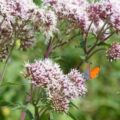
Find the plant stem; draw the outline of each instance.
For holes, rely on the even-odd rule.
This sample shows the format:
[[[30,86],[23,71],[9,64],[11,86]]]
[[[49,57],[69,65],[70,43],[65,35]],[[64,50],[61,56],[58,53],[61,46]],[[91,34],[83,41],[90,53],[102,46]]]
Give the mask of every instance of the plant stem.
[[[13,43],[13,45],[8,55],[4,65],[3,68],[0,79],[0,85],[2,83],[4,76],[7,66],[8,62],[13,50],[15,45]]]
[[[115,32],[112,32],[111,34],[102,41],[97,44],[98,47],[101,43],[102,45],[102,42],[104,42],[110,38]]]
[[[73,40],[77,35],[72,36],[71,38],[64,42],[56,45],[56,46],[53,47],[53,50],[57,48],[57,47],[61,47]]]
[[[24,111],[23,110],[20,120],[24,120],[26,115],[26,112]],[[27,96],[26,101],[27,103],[28,101],[29,102],[31,98],[30,99],[31,90],[30,88],[29,92],[29,96]],[[26,105],[27,108],[28,104],[28,103]]]
[[[86,49],[87,44],[87,40],[89,31],[93,22],[91,22],[88,28],[84,41],[84,53],[87,54],[87,47]]]
[[[97,36],[96,41],[92,47],[88,50],[87,54],[91,53],[91,52],[97,45],[102,32],[104,29],[107,23],[107,21],[106,21],[99,32],[99,34]]]
[[[52,39],[51,37],[50,39],[45,52],[44,55],[44,59],[49,57],[51,53],[50,51],[51,47]],[[34,104],[33,104],[35,108],[35,120],[39,120],[39,114],[37,106]],[[24,111],[23,110],[20,120],[24,120],[26,115],[26,112]],[[28,103],[31,99],[30,95],[31,97],[31,88],[29,91],[29,95],[26,99],[26,100]],[[28,106],[28,104],[25,105]]]
[[[0,85],[2,83],[4,76],[7,66],[9,59],[15,46],[16,38],[19,34],[24,26],[26,22],[25,22],[21,28],[18,32],[18,34],[15,28],[14,41],[14,42],[8,55],[4,65],[3,68],[0,78]],[[12,39],[10,38],[12,37],[8,38],[8,39]],[[17,21],[16,24],[17,26]],[[15,26],[14,25],[14,27],[15,27]]]
[[[40,120],[39,117],[38,107],[35,105],[37,104],[34,105],[35,109],[35,120]]]
[[[47,47],[44,55],[44,59],[47,58],[48,58],[52,51],[51,50],[52,38],[52,36],[50,39]]]
[[[44,108],[42,111],[41,115],[40,116],[41,119],[43,115],[47,112],[48,108]]]
[[[78,70],[79,70],[81,65],[86,61],[90,59],[93,55],[102,50],[107,50],[105,48],[101,48],[94,51],[94,52],[89,55],[86,59],[81,61],[76,68]]]
[[[50,120],[50,114],[48,117],[48,120]]]

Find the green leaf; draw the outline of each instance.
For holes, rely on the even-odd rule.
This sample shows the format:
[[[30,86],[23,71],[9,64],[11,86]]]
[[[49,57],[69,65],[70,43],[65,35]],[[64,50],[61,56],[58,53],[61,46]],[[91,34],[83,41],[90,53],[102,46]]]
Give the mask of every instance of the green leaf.
[[[10,86],[19,85],[17,83],[7,82],[3,82],[1,86],[2,87],[6,86]]]
[[[86,0],[90,3],[91,3],[91,0]]]
[[[89,48],[93,45],[87,45],[87,48]]]
[[[56,56],[58,57],[54,58],[55,61],[59,61],[63,58],[60,56]]]
[[[53,113],[50,113],[50,120],[54,120],[54,118]]]
[[[19,86],[20,84],[20,86],[24,85],[28,85],[30,83],[24,84],[22,84],[10,82],[3,82],[1,86],[0,87],[13,86]]]
[[[31,112],[25,105],[19,104],[17,106],[12,109],[14,111],[18,109],[21,109],[25,111],[29,118],[29,120],[34,120],[33,117],[33,116]]]
[[[18,106],[17,106],[11,109],[14,111],[17,110],[21,108],[19,104]]]
[[[70,116],[73,120],[77,120],[77,118],[69,112],[67,113],[69,117]]]
[[[77,106],[72,102],[70,102],[70,106],[71,105],[77,109],[78,111],[79,109],[79,107]]]
[[[94,3],[102,1],[100,0],[94,0]]]
[[[33,117],[32,113],[26,108],[24,109],[29,117],[30,120],[34,120]]]
[[[33,0],[33,1],[36,5],[41,6],[42,2],[41,0]]]
[[[101,45],[109,47],[112,45],[109,44],[104,42],[99,45]]]
[[[81,61],[82,60],[85,60],[86,58],[86,56],[80,56]]]
[[[17,40],[16,43],[16,47],[17,49],[20,48],[20,43],[21,45],[20,40]]]
[[[84,39],[82,38],[80,38],[80,47],[84,47]]]

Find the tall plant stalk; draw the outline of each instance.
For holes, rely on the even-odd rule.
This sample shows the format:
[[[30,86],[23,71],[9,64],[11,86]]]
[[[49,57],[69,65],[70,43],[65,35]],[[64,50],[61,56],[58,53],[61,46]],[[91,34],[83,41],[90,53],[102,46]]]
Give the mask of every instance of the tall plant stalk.
[[[1,73],[0,80],[0,85],[2,83],[4,76],[7,66],[8,62],[13,50],[15,45],[13,43],[13,45],[10,51],[4,64],[3,69]]]

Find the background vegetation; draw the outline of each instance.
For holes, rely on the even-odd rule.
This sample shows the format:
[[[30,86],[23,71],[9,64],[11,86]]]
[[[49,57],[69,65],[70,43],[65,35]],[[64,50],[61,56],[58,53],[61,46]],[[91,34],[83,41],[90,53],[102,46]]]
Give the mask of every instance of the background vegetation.
[[[92,68],[97,66],[101,66],[101,70],[99,75],[96,79],[87,81],[87,86],[88,90],[87,94],[83,97],[79,99],[74,101],[74,102],[79,109],[75,108],[71,108],[70,111],[75,118],[73,119],[79,120],[119,120],[120,118],[120,61],[112,62],[113,63],[108,62],[105,56],[105,52],[98,52],[100,53],[95,55],[88,61],[92,62],[91,67]],[[43,58],[43,54],[45,50],[46,45],[44,44],[42,35],[38,35],[37,37],[38,39],[37,43],[34,47],[33,49],[30,49],[26,52],[14,51],[10,60],[8,64],[7,70],[5,74],[4,82],[0,88],[0,120],[19,120],[22,112],[21,105],[25,104],[25,100],[28,93],[27,93],[30,85],[29,85],[28,81],[24,78],[20,72],[24,72],[24,63],[29,61],[30,63],[35,61],[33,60]],[[77,37],[73,42],[63,47],[55,52],[51,57],[52,59],[60,64],[65,73],[69,72],[70,69],[75,67],[78,62],[82,59],[84,59],[84,56],[80,56],[80,55],[83,51],[79,48],[80,41]],[[65,115],[58,114],[54,114],[55,120],[73,120],[69,116]],[[84,63],[80,70],[80,72],[84,72],[86,70],[87,64],[88,63]],[[32,112],[34,111],[33,107],[29,104],[28,109]],[[120,36],[115,36],[111,38],[113,40],[118,39],[118,42],[120,37]],[[4,64],[0,63],[0,72],[1,70],[3,65]],[[26,120],[29,120],[29,115],[27,115]],[[43,116],[43,120],[46,120],[46,116]]]

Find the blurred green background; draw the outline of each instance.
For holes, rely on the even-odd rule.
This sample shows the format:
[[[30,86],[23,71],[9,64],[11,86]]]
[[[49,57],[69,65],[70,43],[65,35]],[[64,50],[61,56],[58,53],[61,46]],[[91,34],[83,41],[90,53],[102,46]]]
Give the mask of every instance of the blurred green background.
[[[88,91],[86,95],[81,98],[77,100],[74,100],[74,102],[79,109],[79,110],[75,108],[71,108],[70,111],[71,112],[73,116],[75,116],[76,120],[120,120],[120,61],[112,62],[108,62],[105,55],[104,51],[93,56],[90,60],[91,64],[91,68],[98,66],[100,66],[101,70],[99,75],[96,79],[87,81],[87,87]],[[34,62],[35,59],[38,60],[41,58],[43,58],[43,54],[45,50],[46,46],[43,41],[43,39],[42,35],[40,35],[36,38],[38,38],[37,44],[26,52],[19,51],[15,50],[12,55],[7,68],[4,79],[3,84],[0,88],[0,120],[19,120],[21,115],[22,111],[23,110],[19,109],[19,105],[25,104],[25,100],[30,86],[27,80],[22,76],[21,72],[25,71],[24,70],[24,66],[25,62],[30,62],[30,63]],[[75,47],[79,44],[79,38],[76,38],[73,42],[61,48],[56,50],[51,56],[52,59],[60,64],[62,69],[63,69],[64,73],[69,73],[70,69],[76,67],[76,65],[80,62],[81,56],[84,52],[79,47]],[[56,120],[71,120],[73,119],[66,115],[57,114],[54,116]],[[84,72],[86,70],[87,64],[88,63],[84,63],[80,69],[80,72]],[[113,42],[113,40],[120,40],[115,36],[111,38]],[[29,111],[33,111],[33,107],[32,106],[28,106]],[[2,69],[3,65],[4,64],[0,63],[0,72]],[[28,115],[25,120],[29,120]],[[16,83],[14,84],[9,84],[11,83]]]

